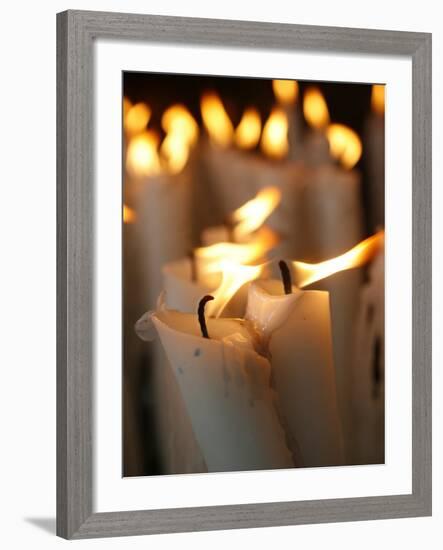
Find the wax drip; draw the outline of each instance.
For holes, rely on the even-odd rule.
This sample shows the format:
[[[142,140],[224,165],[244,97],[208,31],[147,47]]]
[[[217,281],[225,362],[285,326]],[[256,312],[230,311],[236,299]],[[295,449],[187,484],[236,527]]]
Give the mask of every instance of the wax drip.
[[[196,283],[197,279],[197,268],[195,255],[194,250],[190,250],[188,253],[188,257],[190,262],[191,276],[191,281]]]
[[[290,271],[285,261],[281,260],[278,264],[281,272],[281,275],[285,294],[287,295],[292,293],[292,284]]]
[[[205,306],[208,301],[214,300],[214,297],[210,295],[205,295],[200,301],[198,307],[198,318],[201,330],[202,335],[203,337],[208,339],[210,338],[208,332],[206,324],[205,313]]]

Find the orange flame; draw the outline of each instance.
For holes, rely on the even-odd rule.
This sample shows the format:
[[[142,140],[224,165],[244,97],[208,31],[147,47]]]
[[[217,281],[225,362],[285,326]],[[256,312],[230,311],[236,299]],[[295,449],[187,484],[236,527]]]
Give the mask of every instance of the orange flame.
[[[125,224],[131,224],[135,223],[136,219],[136,214],[134,210],[125,204],[123,206],[123,220]]]
[[[325,100],[320,90],[315,87],[310,87],[305,91],[303,102],[303,110],[304,116],[307,122],[312,128],[321,129],[325,128],[329,123],[329,111]]]
[[[161,123],[164,130],[168,135],[174,134],[175,135],[180,135],[185,142],[190,146],[194,145],[198,139],[199,131],[197,123],[187,108],[180,104],[175,104],[167,109],[162,116]]]
[[[228,260],[240,264],[250,264],[261,260],[268,251],[278,243],[278,237],[276,233],[265,225],[246,243],[221,242],[205,247],[200,247],[195,250],[195,258],[198,263],[198,271],[205,273],[213,273],[222,271],[220,267],[223,260]]]
[[[209,316],[219,317],[228,303],[237,291],[246,283],[256,279],[261,275],[265,264],[259,265],[242,265],[230,260],[223,260],[220,265],[220,269],[222,273],[222,278],[220,286],[212,294],[215,299],[207,304],[206,311]]]
[[[200,104],[203,122],[211,140],[216,144],[222,147],[228,147],[232,142],[234,134],[234,129],[231,121],[225,109],[221,100],[215,92],[207,92],[202,96]]]
[[[191,114],[183,105],[178,104],[172,106],[165,111],[162,117],[162,126],[167,134],[161,145],[160,151],[165,169],[168,173],[177,174],[182,170],[186,164],[190,154],[190,150],[197,140],[199,131],[198,126]]]
[[[241,120],[235,131],[235,143],[239,148],[246,149],[251,149],[256,147],[259,141],[261,132],[261,120],[259,112],[254,108],[247,108],[244,113]]]
[[[298,82],[294,80],[273,80],[272,85],[274,94],[278,102],[283,105],[289,105],[294,104],[297,100],[299,92]]]
[[[128,108],[128,104],[126,107],[128,109],[124,117],[124,127],[126,132],[130,135],[135,135],[145,130],[151,116],[151,111],[149,107],[144,103],[140,102]]]
[[[261,141],[261,147],[264,153],[270,157],[280,159],[284,157],[287,153],[289,148],[288,137],[288,121],[285,112],[280,108],[274,108],[264,126]]]
[[[146,131],[141,134],[131,139],[128,146],[126,161],[126,166],[128,173],[134,176],[150,176],[160,173],[161,168],[159,156],[157,150],[159,142],[159,137],[154,131]]]
[[[385,110],[385,85],[373,85],[371,95],[371,107],[374,112],[379,115],[383,115]]]
[[[345,253],[332,259],[313,264],[296,261],[292,262],[295,274],[296,282],[297,286],[302,288],[336,273],[354,268],[359,267],[372,260],[377,253],[382,248],[384,240],[384,232],[380,231],[366,239]]]
[[[234,240],[240,242],[262,226],[264,222],[277,207],[281,200],[281,191],[276,187],[266,187],[257,193],[256,197],[247,202],[232,213],[232,220],[237,224],[234,228],[233,232]]]
[[[362,151],[362,145],[359,136],[350,128],[344,125],[335,123],[328,126],[326,132],[326,136],[329,142],[330,152],[333,157],[339,160],[345,169],[352,169],[361,157]]]
[[[128,113],[132,105],[131,101],[126,97],[124,97],[123,100],[123,119],[125,120]]]

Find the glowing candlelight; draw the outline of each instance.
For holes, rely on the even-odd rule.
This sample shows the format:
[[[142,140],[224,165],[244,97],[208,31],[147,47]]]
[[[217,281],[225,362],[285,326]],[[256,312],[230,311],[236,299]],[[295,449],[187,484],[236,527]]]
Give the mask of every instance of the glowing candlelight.
[[[384,231],[379,231],[378,233],[364,240],[357,245],[340,256],[321,262],[313,264],[297,261],[292,262],[296,274],[297,284],[300,288],[306,287],[315,282],[330,276],[338,272],[362,266],[372,260],[383,245],[384,239]]]
[[[278,102],[283,105],[290,105],[294,104],[297,100],[299,92],[298,82],[294,80],[273,80],[272,85],[274,94]]]
[[[136,222],[136,214],[135,210],[134,210],[125,204],[123,206],[123,220],[125,224],[132,224]]]
[[[128,146],[126,161],[126,168],[129,174],[133,176],[151,176],[160,173],[161,169],[160,160],[157,149],[159,142],[159,136],[154,131],[149,130],[131,139]]]
[[[315,87],[310,87],[305,92],[303,100],[303,110],[304,116],[310,127],[317,129],[324,129],[329,123],[329,111],[325,100],[320,90]]]
[[[148,105],[142,102],[136,104],[131,106],[126,102],[126,110],[124,118],[124,128],[126,132],[130,135],[135,135],[140,133],[145,130],[151,116],[151,111]]]
[[[255,231],[261,227],[265,221],[279,205],[281,200],[281,191],[275,187],[265,187],[252,199],[236,210],[234,212],[231,217],[232,221],[236,224],[233,230],[234,240],[239,241],[249,236]]]
[[[379,115],[383,115],[385,111],[385,85],[373,85],[371,93],[371,105],[372,111]]]
[[[362,145],[359,136],[350,128],[342,124],[338,124],[334,123],[329,125],[326,130],[326,136],[328,140],[331,155],[338,160],[339,160],[343,167],[348,170],[352,169],[359,160],[362,153]]]
[[[227,147],[232,143],[234,135],[234,128],[221,100],[215,92],[207,92],[202,96],[200,105],[201,107],[201,113],[204,125],[212,142],[222,147]]]
[[[248,108],[244,112],[240,122],[235,131],[235,144],[242,149],[252,149],[256,147],[260,139],[261,131],[261,120],[259,112],[254,108]]]
[[[264,153],[271,158],[280,159],[284,157],[287,153],[289,148],[288,137],[288,121],[286,113],[280,108],[273,108],[264,126],[261,141],[261,147]]]

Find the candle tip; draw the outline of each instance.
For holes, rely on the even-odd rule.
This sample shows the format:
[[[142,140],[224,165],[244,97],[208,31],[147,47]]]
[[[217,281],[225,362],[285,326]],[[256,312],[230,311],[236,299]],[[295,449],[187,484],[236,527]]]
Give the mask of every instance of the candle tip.
[[[292,293],[292,283],[290,271],[286,262],[282,260],[280,260],[278,265],[279,265],[280,270],[284,289],[285,294],[287,294],[287,295]]]
[[[198,307],[198,320],[200,325],[201,331],[203,337],[208,339],[210,338],[208,333],[205,316],[205,307],[207,302],[213,300],[214,300],[214,296],[209,295],[205,295],[200,301]]]

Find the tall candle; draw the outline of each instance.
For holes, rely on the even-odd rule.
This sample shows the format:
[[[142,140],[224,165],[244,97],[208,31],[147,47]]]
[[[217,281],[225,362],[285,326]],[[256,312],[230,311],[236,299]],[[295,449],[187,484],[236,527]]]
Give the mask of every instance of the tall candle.
[[[343,254],[334,258],[314,264],[310,264],[297,261],[293,262],[295,280],[300,287],[314,289],[330,291],[333,341],[339,407],[342,420],[347,463],[354,463],[355,449],[355,415],[352,406],[353,398],[352,379],[354,366],[354,357],[350,350],[354,348],[356,324],[361,284],[363,273],[358,268],[372,260],[382,245],[383,239],[383,233],[379,232],[360,243]]]
[[[371,113],[366,122],[364,134],[365,150],[365,163],[367,168],[368,176],[367,180],[369,205],[370,222],[373,230],[384,227],[385,187],[385,120],[384,116],[385,106],[385,85],[373,85],[371,99]]]
[[[236,130],[233,125],[220,98],[213,92],[206,92],[201,99],[201,114],[209,139],[201,139],[200,144],[201,175],[199,184],[203,194],[199,193],[200,202],[209,201],[212,211],[211,224],[223,222],[224,218],[255,195],[255,186],[252,175],[250,165],[252,155],[245,151],[257,143],[260,136],[261,124],[258,112],[248,109]]]
[[[252,337],[244,322],[228,319],[210,319],[206,320],[207,334],[204,338],[196,315],[163,310],[142,318],[137,325],[138,333],[144,338],[150,338],[150,321],[154,325],[167,355],[191,420],[193,429],[209,472],[282,468],[293,467],[292,457],[286,445],[285,436],[275,409],[275,397],[270,386],[270,366],[268,361],[254,350]]]
[[[385,371],[384,352],[385,348],[384,325],[384,248],[382,247],[370,267],[368,280],[362,288],[359,303],[359,311],[356,324],[356,335],[353,353],[354,358],[351,383],[352,387],[352,402],[355,419],[355,443],[354,460],[356,464],[385,463]]]
[[[289,436],[290,446],[297,464],[309,467],[317,466],[340,465],[344,463],[342,435],[336,395],[335,376],[333,362],[328,292],[315,291],[301,291],[292,286],[290,294],[285,294],[281,282],[277,280],[251,282],[248,298],[247,318],[253,322],[261,337],[262,344],[268,352],[271,361],[274,386],[278,395],[283,421]]]
[[[329,123],[329,111],[325,99],[320,91],[317,87],[311,86],[304,92],[303,105],[303,110],[304,116],[309,126],[309,130],[306,133],[303,146],[303,159],[309,165],[314,167],[330,162],[329,144],[325,134],[325,130]]]
[[[288,141],[289,145],[287,158],[292,161],[301,158],[302,126],[301,113],[298,107],[298,103],[299,89],[297,81],[293,80],[273,80],[272,84],[275,97],[277,101],[284,110],[288,121]]]

